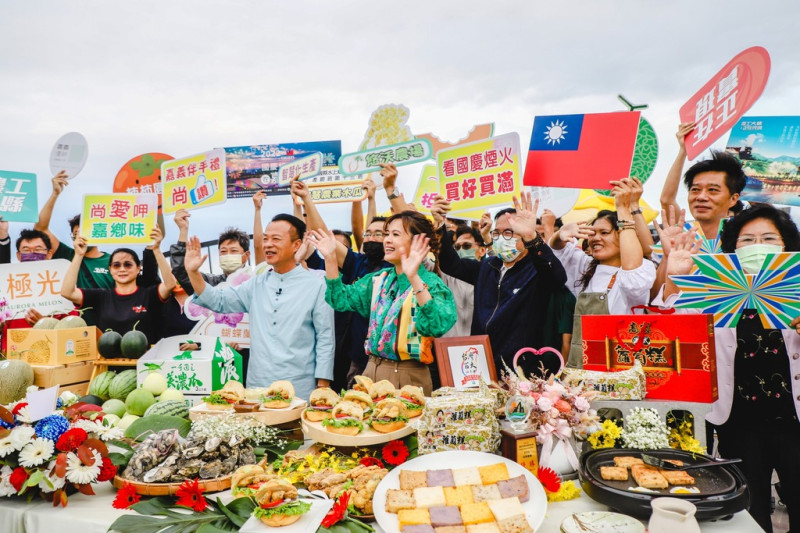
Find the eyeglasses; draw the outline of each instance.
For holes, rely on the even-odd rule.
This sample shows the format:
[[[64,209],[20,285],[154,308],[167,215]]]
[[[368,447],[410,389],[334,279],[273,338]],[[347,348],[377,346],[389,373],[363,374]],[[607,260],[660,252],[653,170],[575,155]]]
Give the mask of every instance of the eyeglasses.
[[[472,243],[467,242],[462,244],[456,243],[453,246],[455,250],[462,250],[460,249],[468,250],[472,249],[474,246],[477,247],[477,245]]]
[[[31,249],[31,248],[26,247],[22,247],[19,251],[21,253],[47,253],[48,249],[43,247],[39,247]]]
[[[380,231],[371,232],[367,231],[363,234],[364,239],[373,237],[378,239],[383,238],[386,234]]]
[[[491,233],[493,240],[497,239],[501,236],[506,240],[511,240],[515,238],[515,234],[512,229],[508,229],[501,232],[497,230],[493,230]]]
[[[774,245],[783,245],[783,241],[780,235],[771,233],[759,235],[759,236],[748,234],[742,235],[737,238],[737,243],[744,245],[750,245],[760,243]]]
[[[124,267],[127,269],[133,268],[135,265],[135,263],[131,261],[125,261],[123,262],[114,262],[110,264],[110,267],[116,269],[120,269],[118,268]]]

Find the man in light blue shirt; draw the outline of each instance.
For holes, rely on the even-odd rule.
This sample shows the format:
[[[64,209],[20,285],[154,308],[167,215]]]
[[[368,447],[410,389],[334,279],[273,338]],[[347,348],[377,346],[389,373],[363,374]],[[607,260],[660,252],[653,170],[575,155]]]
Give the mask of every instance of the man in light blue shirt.
[[[297,397],[307,399],[315,387],[328,386],[333,376],[334,352],[334,312],[324,299],[326,287],[324,281],[295,263],[295,254],[301,245],[306,225],[293,215],[279,214],[274,217],[264,232],[264,249],[267,263],[272,267],[266,273],[256,276],[239,286],[220,288],[208,285],[199,271],[207,256],[202,255],[199,238],[193,237],[187,242],[184,263],[189,279],[195,292],[195,303],[218,313],[246,312],[250,314],[251,355],[248,367],[247,387],[267,387],[275,380],[288,380],[293,383]]]

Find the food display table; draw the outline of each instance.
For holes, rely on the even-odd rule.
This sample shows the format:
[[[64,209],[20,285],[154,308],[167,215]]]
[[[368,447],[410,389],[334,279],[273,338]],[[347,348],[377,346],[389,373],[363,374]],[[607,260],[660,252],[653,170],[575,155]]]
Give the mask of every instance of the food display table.
[[[105,533],[112,522],[124,513],[134,513],[114,509],[111,505],[115,495],[115,491],[109,482],[96,487],[96,496],[72,495],[66,508],[55,508],[47,502],[33,502],[27,505],[20,501],[0,499],[0,530],[4,533],[49,533],[65,530],[86,533]],[[544,521],[538,532],[559,532],[561,522],[571,514],[589,511],[603,511],[609,509],[581,493],[580,497],[571,501],[548,503],[547,513]],[[714,533],[718,532],[757,533],[763,531],[746,511],[735,514],[732,519],[700,523],[701,531],[705,533]],[[382,533],[378,526],[375,531]]]

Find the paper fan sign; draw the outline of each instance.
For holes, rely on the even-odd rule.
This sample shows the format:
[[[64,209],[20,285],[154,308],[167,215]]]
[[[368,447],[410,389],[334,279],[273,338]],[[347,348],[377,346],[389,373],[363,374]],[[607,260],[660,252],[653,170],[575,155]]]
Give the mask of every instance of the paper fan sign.
[[[580,189],[541,187],[529,187],[533,199],[539,199],[539,211],[536,216],[540,216],[544,209],[548,209],[554,213],[556,217],[561,217],[571,211],[578,199],[580,194]]]
[[[88,145],[84,136],[77,132],[71,132],[64,135],[58,139],[51,150],[50,159],[50,169],[54,176],[62,170],[66,171],[68,179],[73,178],[78,175],[85,165],[88,155]]]
[[[720,239],[723,227],[726,219],[721,219],[717,236],[711,240],[705,237],[701,227],[695,222],[684,222],[683,231],[688,232],[694,229],[695,231],[694,241],[699,243],[698,254],[717,254],[722,252]],[[663,248],[660,243],[651,246],[651,250],[657,256],[656,259],[663,255]]]
[[[118,171],[113,184],[113,192],[118,193],[136,194],[143,193],[156,193],[158,197],[158,210],[161,214],[162,204],[161,163],[175,158],[163,153],[145,153],[131,159]]]
[[[638,178],[643,184],[650,178],[656,166],[658,154],[658,142],[654,128],[646,119],[642,117],[639,122],[631,167],[629,175]],[[610,197],[610,189],[594,189],[599,193]]]
[[[706,313],[713,314],[716,327],[736,327],[743,309],[756,309],[765,329],[789,329],[789,322],[800,315],[800,301],[797,297],[797,288],[800,283],[800,253],[767,254],[760,271],[753,276],[744,272],[736,254],[713,254],[692,256],[699,273],[670,277],[682,292],[674,307],[699,309]]]

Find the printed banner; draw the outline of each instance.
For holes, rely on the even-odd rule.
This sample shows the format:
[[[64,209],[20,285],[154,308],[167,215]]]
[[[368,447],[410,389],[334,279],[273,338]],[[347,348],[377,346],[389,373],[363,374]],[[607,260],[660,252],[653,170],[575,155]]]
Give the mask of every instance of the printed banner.
[[[524,184],[529,186],[560,187],[595,189],[610,189],[609,181],[630,176],[637,136],[640,125],[640,113],[627,111],[611,113],[535,116],[525,170]]]
[[[693,131],[686,136],[685,143],[688,159],[692,160],[709,147],[736,123],[761,95],[769,77],[771,62],[767,50],[762,47],[756,46],[747,49],[738,54],[680,108],[680,122],[698,122]]]
[[[490,207],[501,205],[510,207],[513,195],[519,196],[521,191],[519,137],[517,133],[509,133],[503,135],[441,151],[437,155],[437,165],[439,181],[439,194],[451,202],[451,214],[456,215],[464,211],[484,210]]]
[[[423,162],[433,157],[433,148],[431,142],[426,139],[412,139],[412,140],[390,145],[383,146],[343,155],[339,160],[339,172],[345,176],[351,176],[364,174],[381,170],[380,163],[394,163],[396,167]]]
[[[74,305],[60,294],[63,280],[71,261],[64,259],[53,259],[0,265],[0,295],[7,300],[7,308],[14,313],[14,318],[22,318],[29,308],[34,308],[43,315],[68,312],[74,309]]]
[[[0,170],[0,216],[4,222],[36,222],[38,218],[38,198],[36,174]]]
[[[323,157],[320,152],[316,152],[280,166],[278,171],[279,179],[278,181],[280,186],[289,186],[294,177],[299,176],[299,180],[303,181],[313,177],[319,174],[322,167]]]
[[[328,184],[323,183],[313,184],[309,184],[309,192],[314,203],[336,203],[360,201],[366,199],[366,190],[363,186],[364,180],[352,181],[345,181],[344,180]]]
[[[728,140],[726,150],[739,158],[747,178],[745,188],[742,193],[742,199],[752,202],[800,206],[800,144],[797,139],[800,134],[800,116],[767,116],[765,117],[742,117],[734,127]]]
[[[278,170],[283,165],[315,152],[321,152],[323,161],[322,174],[329,176],[338,172],[337,162],[341,155],[341,140],[323,141],[231,147],[225,148],[225,164],[227,179],[227,198],[252,197],[258,190],[264,190],[269,195],[289,195],[289,185],[280,185]],[[309,182],[318,178],[310,178]]]
[[[112,191],[118,193],[136,194],[141,193],[156,193],[159,198],[159,214],[162,209],[162,195],[163,191],[161,179],[161,166],[163,162],[174,159],[171,155],[160,153],[146,153],[130,159],[118,172],[114,180]]]
[[[62,170],[66,171],[68,179],[74,178],[84,168],[88,155],[88,145],[84,136],[77,132],[70,132],[59,138],[54,145],[51,151],[49,164],[53,176]]]
[[[85,195],[81,220],[80,235],[84,237],[90,245],[105,244],[151,244],[150,234],[156,224],[157,208],[157,194],[105,194],[103,195]]]
[[[431,214],[430,209],[439,193],[437,169],[436,165],[431,164],[423,167],[422,174],[414,198],[413,204],[420,213],[427,215]],[[472,220],[479,221],[485,211],[482,209],[468,212],[460,212],[457,218],[465,220]]]
[[[164,214],[173,213],[181,209],[190,210],[224,203],[226,199],[225,151],[219,148],[210,151],[179,159],[175,159],[162,163],[161,171],[163,184],[163,210]]]

